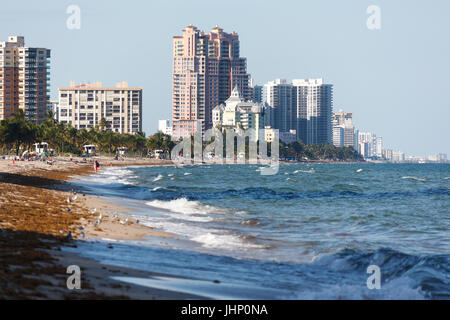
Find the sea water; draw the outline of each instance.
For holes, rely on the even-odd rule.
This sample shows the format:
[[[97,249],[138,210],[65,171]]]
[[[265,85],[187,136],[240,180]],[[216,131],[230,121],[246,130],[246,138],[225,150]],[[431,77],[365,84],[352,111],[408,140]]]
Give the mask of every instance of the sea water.
[[[143,224],[174,234],[174,239],[165,240],[152,238],[115,244],[114,250],[97,250],[104,243],[87,243],[79,248],[85,254],[103,262],[172,275],[179,275],[201,280],[196,285],[176,283],[160,279],[146,280],[149,286],[171,288],[215,298],[308,299],[450,299],[450,164],[303,164],[281,164],[278,174],[270,176],[260,174],[263,165],[198,165],[151,167],[119,167],[103,168],[99,174],[83,177],[73,183],[84,186],[88,193],[114,198],[135,211],[129,213]],[[381,289],[370,290],[366,284],[369,265],[379,266],[381,273]],[[221,286],[211,286],[212,280],[220,280]]]

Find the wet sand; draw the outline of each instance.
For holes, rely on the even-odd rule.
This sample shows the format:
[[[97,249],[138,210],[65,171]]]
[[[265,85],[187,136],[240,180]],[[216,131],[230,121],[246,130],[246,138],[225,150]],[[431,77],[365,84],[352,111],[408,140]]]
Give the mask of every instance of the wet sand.
[[[59,158],[51,165],[41,162],[29,162],[17,161],[13,164],[11,160],[0,160],[0,299],[175,299],[200,298],[193,295],[131,285],[109,279],[113,276],[152,277],[153,273],[104,265],[76,254],[60,251],[63,246],[77,246],[77,242],[86,239],[105,238],[119,240],[127,239],[136,240],[151,237],[168,238],[172,235],[141,225],[131,218],[125,219],[128,209],[98,197],[85,195],[82,190],[72,190],[72,186],[65,182],[73,176],[94,173],[92,163],[83,164],[82,159],[63,159]],[[67,278],[66,267],[74,264],[80,266],[82,271],[82,290],[68,290],[66,284]],[[169,161],[137,160],[116,161],[112,159],[100,159],[102,166],[113,165],[169,165]],[[96,223],[101,215],[100,224]]]

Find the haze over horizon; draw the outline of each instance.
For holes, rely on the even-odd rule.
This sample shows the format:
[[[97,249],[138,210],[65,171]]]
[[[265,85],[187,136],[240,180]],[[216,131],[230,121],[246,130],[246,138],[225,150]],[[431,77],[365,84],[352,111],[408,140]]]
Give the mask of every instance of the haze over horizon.
[[[313,2],[285,0],[274,2],[230,0],[223,4],[199,0],[188,3],[182,1],[158,2],[145,2],[133,0],[124,3],[78,0],[56,2],[49,0],[37,2],[19,1],[4,3],[0,14],[0,41],[6,41],[9,35],[23,35],[27,46],[45,47],[52,50],[51,67],[51,97],[56,100],[58,87],[68,86],[72,79],[76,84],[99,81],[109,86],[121,81],[128,81],[130,86],[143,86],[143,129],[148,135],[156,131],[158,119],[171,119],[171,80],[172,36],[180,34],[187,25],[192,24],[207,32],[217,24],[227,32],[236,31],[240,37],[241,56],[246,57],[248,70],[256,84],[262,85],[274,79],[321,78],[334,85],[334,111],[341,109],[354,113],[354,122],[359,131],[369,131],[383,137],[384,146],[411,155],[425,156],[442,152],[450,155],[448,136],[450,109],[447,93],[450,82],[450,43],[447,39],[450,23],[446,16],[450,8],[450,2],[438,0],[431,5],[424,1],[397,1],[393,3],[386,0],[340,1],[322,0]],[[69,5],[78,5],[81,10],[81,30],[69,30],[66,26],[67,15],[66,10]],[[381,8],[381,30],[369,30],[366,25],[367,15],[366,10],[372,4]]]

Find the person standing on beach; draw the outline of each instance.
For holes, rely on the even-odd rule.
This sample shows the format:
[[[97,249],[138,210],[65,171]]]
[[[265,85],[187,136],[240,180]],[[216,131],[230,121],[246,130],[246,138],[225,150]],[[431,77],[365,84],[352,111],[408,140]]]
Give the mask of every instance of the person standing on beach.
[[[94,167],[96,172],[98,172],[98,170],[100,166],[99,162],[96,160],[94,163]]]

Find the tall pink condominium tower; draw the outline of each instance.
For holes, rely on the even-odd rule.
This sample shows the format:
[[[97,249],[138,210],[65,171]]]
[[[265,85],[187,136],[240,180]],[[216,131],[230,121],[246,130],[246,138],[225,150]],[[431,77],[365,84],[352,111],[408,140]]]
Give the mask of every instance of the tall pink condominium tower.
[[[239,37],[237,33],[226,33],[218,26],[214,27],[210,33],[205,33],[191,25],[182,30],[182,36],[173,36],[173,68],[172,91],[172,113],[173,135],[176,138],[189,136],[198,130],[203,131],[212,127],[212,109],[229,98],[233,88],[237,86],[245,99],[251,99],[251,94],[249,87],[249,77],[246,66],[246,58],[239,57]]]

